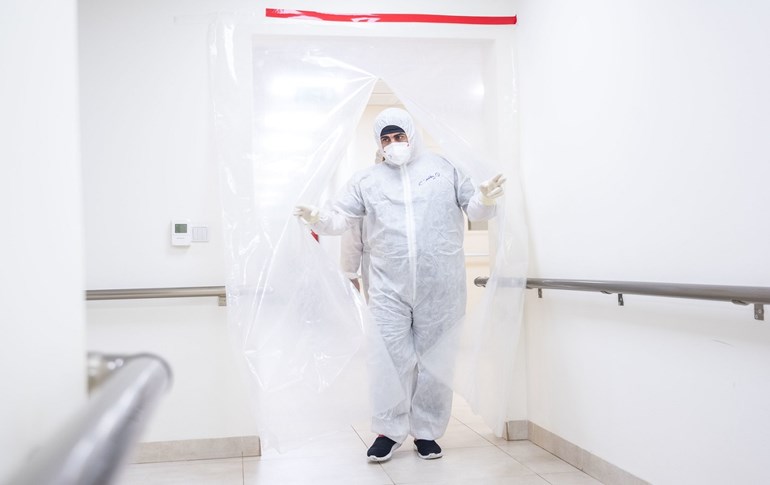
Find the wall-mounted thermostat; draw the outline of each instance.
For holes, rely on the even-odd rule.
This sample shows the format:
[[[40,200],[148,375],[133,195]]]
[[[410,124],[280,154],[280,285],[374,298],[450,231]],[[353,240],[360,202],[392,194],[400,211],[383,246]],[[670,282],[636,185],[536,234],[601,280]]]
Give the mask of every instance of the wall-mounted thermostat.
[[[174,246],[189,246],[192,241],[192,232],[189,220],[183,219],[176,219],[171,221],[171,244]]]

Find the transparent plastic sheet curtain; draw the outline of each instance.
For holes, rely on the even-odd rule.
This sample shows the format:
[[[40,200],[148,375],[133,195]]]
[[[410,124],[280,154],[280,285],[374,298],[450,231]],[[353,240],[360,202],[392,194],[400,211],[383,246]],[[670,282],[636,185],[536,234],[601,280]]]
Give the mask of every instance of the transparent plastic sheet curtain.
[[[501,158],[499,147],[513,145],[504,135],[516,133],[512,68],[506,87],[488,80],[496,76],[490,66],[500,62],[488,41],[375,38],[340,38],[259,36],[255,24],[241,24],[221,14],[210,28],[210,71],[223,207],[228,273],[226,280],[229,324],[236,348],[241,351],[253,392],[258,432],[265,448],[286,449],[368,420],[371,415],[389,409],[404,398],[396,372],[360,295],[292,211],[297,202],[321,205],[338,164],[347,154],[346,150],[378,77],[391,87],[420,126],[440,144],[443,155],[479,182],[501,171],[508,175],[507,193],[492,229],[496,263],[482,303],[424,359],[431,372],[451,383],[501,436],[510,403],[513,359],[518,340],[526,264],[526,236],[516,162]],[[367,365],[387,369],[374,384],[367,379]],[[459,341],[461,350],[456,373],[453,364]]]

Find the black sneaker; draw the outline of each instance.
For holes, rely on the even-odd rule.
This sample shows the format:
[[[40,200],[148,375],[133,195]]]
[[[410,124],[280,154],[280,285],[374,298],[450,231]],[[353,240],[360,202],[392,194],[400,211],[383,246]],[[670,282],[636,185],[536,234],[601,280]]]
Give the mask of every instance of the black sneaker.
[[[398,448],[400,444],[383,435],[381,435],[376,438],[374,442],[367,452],[368,459],[371,461],[380,462],[386,461],[391,458],[393,451]]]
[[[420,458],[427,459],[436,459],[442,457],[442,451],[440,446],[433,440],[427,440],[415,439],[414,444]]]

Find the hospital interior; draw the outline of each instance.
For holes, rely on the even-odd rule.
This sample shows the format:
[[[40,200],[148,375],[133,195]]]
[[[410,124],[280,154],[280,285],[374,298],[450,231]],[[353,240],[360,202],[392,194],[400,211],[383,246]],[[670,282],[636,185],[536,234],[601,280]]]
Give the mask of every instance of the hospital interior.
[[[0,7],[2,205],[8,231],[3,243],[3,351],[0,355],[0,484],[231,485],[460,485],[709,485],[770,483],[770,328],[764,310],[770,303],[770,92],[770,5],[764,2],[493,0],[471,2],[170,0],[10,0]],[[408,113],[424,150],[450,171],[402,179],[409,271],[392,271],[405,285],[384,278],[373,248],[371,286],[366,294],[353,286],[341,264],[346,242],[292,212],[303,203],[328,216],[345,193],[393,199],[387,185],[364,185],[359,174],[417,171],[416,163],[394,166],[377,127],[384,112]],[[380,337],[383,286],[397,293],[443,294],[426,316],[435,321],[453,304],[463,315],[416,361],[414,375],[433,375],[451,394],[447,422],[436,437],[409,436],[380,458],[369,447],[379,434],[371,415],[408,401],[391,350]],[[462,214],[461,185],[495,214],[487,221],[462,220],[459,232],[440,225]],[[430,206],[416,219],[422,188],[454,182],[453,212]],[[453,240],[466,278],[454,288],[443,264],[420,266],[413,254],[439,262]],[[425,455],[412,440],[435,439],[442,453]],[[503,173],[505,190],[488,198],[485,184]],[[363,216],[372,240],[388,229]],[[434,242],[411,238],[438,227]]]

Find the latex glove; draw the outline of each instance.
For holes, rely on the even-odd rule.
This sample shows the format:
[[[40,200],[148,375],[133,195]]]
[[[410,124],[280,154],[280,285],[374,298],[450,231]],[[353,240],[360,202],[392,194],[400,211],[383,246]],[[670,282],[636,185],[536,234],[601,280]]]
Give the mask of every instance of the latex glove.
[[[304,220],[308,224],[314,224],[320,220],[320,214],[319,210],[316,206],[308,205],[297,205],[294,210],[293,215],[297,216]]]
[[[505,177],[501,174],[499,174],[494,177],[482,183],[479,187],[481,195],[481,200],[484,205],[490,206],[496,203],[495,199],[503,195],[504,191],[503,185],[506,181]]]

